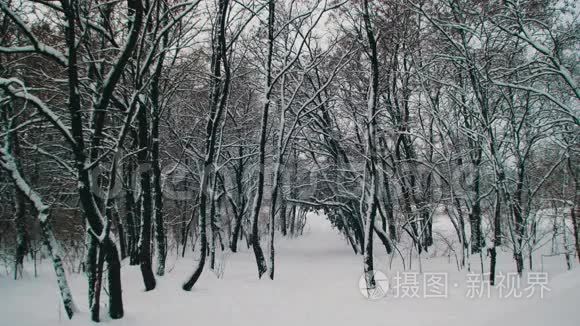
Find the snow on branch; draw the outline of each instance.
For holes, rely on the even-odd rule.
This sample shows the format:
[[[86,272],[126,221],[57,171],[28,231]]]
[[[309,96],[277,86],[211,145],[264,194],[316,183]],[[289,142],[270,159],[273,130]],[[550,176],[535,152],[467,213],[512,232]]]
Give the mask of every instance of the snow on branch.
[[[64,54],[58,50],[39,41],[30,28],[24,23],[20,17],[9,8],[6,2],[0,1],[0,8],[5,14],[11,18],[14,22],[23,32],[32,44],[31,46],[9,47],[0,47],[0,53],[39,53],[51,58],[56,61],[61,65],[66,66],[68,61]]]
[[[30,201],[33,205],[38,213],[38,216],[41,222],[45,222],[48,216],[49,206],[45,204],[39,194],[34,190],[31,187],[28,183],[22,176],[18,170],[16,162],[14,158],[11,154],[8,147],[9,142],[5,142],[4,147],[0,148],[0,164],[14,182],[16,186]]]
[[[0,88],[5,90],[10,96],[27,101],[33,104],[43,116],[49,120],[52,125],[56,127],[70,144],[74,148],[77,144],[69,130],[64,124],[59,116],[53,111],[39,98],[27,92],[23,82],[15,78],[4,78],[0,77]],[[10,85],[13,84],[17,84],[21,86],[20,90]]]
[[[560,101],[553,96],[546,92],[535,88],[516,84],[494,81],[495,84],[499,86],[529,91],[538,95],[542,96],[546,98],[555,104],[563,110],[559,110],[559,111],[571,117],[573,121],[576,125],[580,125],[580,121],[579,119],[572,109],[565,104]]]

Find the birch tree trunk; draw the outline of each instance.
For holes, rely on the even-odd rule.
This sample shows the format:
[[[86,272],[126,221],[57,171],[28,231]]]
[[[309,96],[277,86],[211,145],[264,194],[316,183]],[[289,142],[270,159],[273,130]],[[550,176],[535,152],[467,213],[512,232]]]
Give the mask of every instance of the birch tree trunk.
[[[362,187],[361,200],[361,216],[366,206],[365,219],[364,252],[364,270],[367,287],[369,289],[375,289],[373,251],[373,240],[375,217],[377,209],[376,193],[378,181],[376,177],[376,149],[375,144],[376,122],[376,110],[378,97],[379,85],[378,57],[375,37],[373,27],[370,20],[368,0],[363,0],[363,19],[370,51],[371,74],[367,97],[367,120],[365,160],[366,158],[365,171]],[[370,177],[368,184],[370,188],[368,196],[366,193],[367,181]]]
[[[70,320],[77,311],[68,283],[63,265],[62,259],[59,252],[59,246],[52,232],[49,222],[49,207],[42,200],[39,194],[34,191],[18,171],[17,164],[12,155],[10,141],[8,138],[5,142],[4,147],[0,149],[0,164],[4,170],[8,173],[10,177],[16,186],[28,199],[32,204],[37,213],[37,217],[40,223],[42,240],[52,261],[55,273],[64,308]]]

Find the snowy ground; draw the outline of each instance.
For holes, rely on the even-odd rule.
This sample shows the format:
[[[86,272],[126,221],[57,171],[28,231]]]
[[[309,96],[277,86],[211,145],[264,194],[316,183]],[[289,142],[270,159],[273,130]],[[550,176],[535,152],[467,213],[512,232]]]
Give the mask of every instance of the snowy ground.
[[[391,289],[385,298],[373,302],[363,298],[358,285],[362,270],[362,257],[354,256],[348,245],[321,217],[311,214],[304,236],[296,239],[283,239],[278,242],[277,253],[276,280],[258,279],[252,252],[247,250],[228,256],[223,277],[219,280],[213,272],[207,269],[192,292],[183,292],[181,284],[193,269],[192,257],[176,260],[173,255],[168,264],[168,275],[158,279],[158,288],[145,294],[138,267],[123,267],[123,286],[126,317],[117,321],[105,321],[112,325],[277,325],[405,325],[539,325],[580,325],[580,319],[576,310],[580,299],[580,267],[566,273],[562,256],[544,260],[544,271],[549,273],[549,290],[541,299],[538,294],[531,298],[504,298],[495,289],[489,294],[471,298],[467,271],[458,272],[453,258],[442,257],[422,259],[423,274],[406,274],[418,276],[420,298],[402,298]],[[83,312],[68,322],[62,309],[50,265],[43,265],[38,278],[27,276],[24,280],[14,281],[3,275],[0,279],[0,325],[90,325],[86,304],[86,281],[82,275],[70,275],[70,281],[77,304]],[[423,276],[433,272],[446,272],[448,292],[446,298],[423,298]],[[377,261],[375,268],[384,272],[392,280],[403,272],[399,259],[395,259],[390,270],[382,246],[377,242],[375,253]],[[500,270],[506,273],[513,270],[513,263],[508,252],[501,254]],[[480,272],[479,259],[473,259],[473,272]],[[407,289],[415,288],[411,282]],[[419,267],[415,261],[413,267]]]

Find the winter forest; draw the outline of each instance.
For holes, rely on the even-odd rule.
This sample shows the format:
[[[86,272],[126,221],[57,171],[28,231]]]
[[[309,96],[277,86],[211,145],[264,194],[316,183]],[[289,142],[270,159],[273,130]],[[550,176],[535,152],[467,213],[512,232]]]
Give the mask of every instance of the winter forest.
[[[580,7],[568,0],[0,0],[0,325],[85,325],[91,321],[122,325],[391,325],[546,325],[547,321],[576,326],[580,295],[580,60]]]

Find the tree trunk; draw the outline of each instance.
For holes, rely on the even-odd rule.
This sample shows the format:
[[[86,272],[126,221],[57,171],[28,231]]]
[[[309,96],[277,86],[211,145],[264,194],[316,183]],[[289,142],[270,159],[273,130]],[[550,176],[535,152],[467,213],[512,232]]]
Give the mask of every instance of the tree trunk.
[[[252,208],[252,226],[251,241],[257,265],[259,279],[267,271],[267,267],[262,249],[260,243],[258,221],[262,200],[264,184],[264,175],[265,153],[269,111],[271,99],[272,87],[272,62],[274,38],[274,21],[275,17],[274,8],[274,0],[269,0],[268,5],[269,5],[268,32],[268,47],[266,69],[266,82],[265,87],[266,89],[265,100],[262,111],[259,146],[258,176],[256,193]]]
[[[577,257],[580,263],[580,240],[579,242],[580,234],[579,235],[580,230],[579,221],[578,221],[580,214],[580,205],[576,205],[570,209],[570,213],[573,225],[574,238]]]
[[[577,172],[579,169],[578,165],[574,165],[571,157],[569,157],[567,161],[568,169],[573,179],[575,192],[572,206],[570,210],[570,216],[572,221],[574,236],[574,240],[577,258],[580,263],[580,183],[578,179],[578,174]]]
[[[161,118],[161,107],[159,102],[160,98],[159,85],[165,55],[165,51],[162,51],[158,60],[151,84],[151,102],[153,111],[151,132],[152,142],[152,149],[151,154],[153,174],[154,206],[155,234],[157,253],[157,268],[156,275],[163,276],[165,272],[165,264],[167,253],[167,247],[165,235],[163,208],[163,197],[161,183],[161,171],[159,153],[159,145],[160,141],[159,128],[159,122]],[[166,32],[163,36],[162,46],[164,50],[168,45],[168,36]]]
[[[109,298],[109,316],[113,319],[119,319],[124,316],[124,312],[122,296],[121,271],[121,265],[117,249],[113,241],[109,237],[104,241],[103,246],[105,253],[105,260],[107,264],[107,278],[108,282],[107,286]]]
[[[63,304],[68,317],[71,319],[77,310],[67,281],[65,272],[60,254],[58,252],[58,246],[47,220],[48,216],[47,212],[39,212],[39,216],[42,238],[53,264],[53,268],[54,268]]]
[[[122,220],[120,216],[114,200],[110,200],[110,202],[112,202],[111,212],[112,216],[112,219],[116,225],[117,233],[119,240],[120,250],[122,259],[126,257],[127,257],[127,241],[125,233],[125,228]]]
[[[493,286],[495,285],[496,268],[497,246],[498,248],[501,244],[501,229],[499,226],[501,215],[501,196],[499,188],[496,192],[495,206],[494,215],[494,236],[493,245],[490,251],[490,285]]]
[[[165,272],[165,264],[167,253],[167,249],[164,224],[162,191],[161,184],[161,172],[159,158],[159,117],[155,117],[154,119],[152,131],[153,141],[152,155],[153,169],[154,193],[155,199],[155,210],[154,214],[155,218],[155,234],[157,253],[157,270],[156,272],[158,276],[163,276]]]
[[[151,176],[148,163],[149,155],[149,125],[147,119],[146,106],[141,106],[138,110],[137,118],[139,125],[139,149],[138,156],[141,191],[142,192],[141,209],[141,222],[139,242],[139,262],[146,292],[154,289],[156,285],[155,277],[152,270],[151,255],[151,232],[152,218],[151,220],[152,210]]]
[[[98,247],[98,240],[92,233],[86,232],[87,251],[86,260],[86,274],[88,282],[88,304],[89,308],[92,308],[95,297],[95,286],[97,274],[97,269]]]
[[[522,201],[524,177],[524,167],[522,162],[519,162],[518,167],[518,173],[512,207],[513,205],[513,212],[515,223],[514,255],[514,259],[516,263],[517,272],[521,278],[524,269],[523,248],[524,232],[525,232],[523,211],[522,210]]]
[[[216,251],[217,232],[218,232],[216,223],[216,201],[218,200],[216,197],[217,177],[214,175],[211,194],[209,199],[210,203],[210,225],[211,235],[210,256],[210,267],[213,271],[215,269]]]
[[[206,216],[207,184],[207,180],[209,177],[209,167],[205,167],[201,182],[200,189],[205,193],[200,196],[200,200],[199,231],[199,237],[201,242],[200,255],[199,261],[197,266],[190,278],[183,284],[182,288],[186,291],[190,291],[200,277],[205,265],[208,243],[207,245],[206,224]],[[192,246],[194,246],[193,241],[192,242]]]
[[[135,212],[136,212],[134,193],[133,174],[135,170],[134,165],[130,158],[126,165],[125,184],[128,186],[125,195],[125,211],[127,223],[128,247],[128,255],[130,258],[130,265],[136,265],[139,263],[138,250],[138,243],[137,220]]]
[[[363,7],[363,19],[370,51],[371,77],[367,97],[366,145],[365,154],[366,161],[361,193],[360,208],[360,212],[365,214],[364,255],[364,270],[367,288],[371,289],[375,288],[373,253],[373,238],[375,223],[375,217],[377,210],[377,200],[376,195],[378,184],[376,166],[376,146],[375,142],[376,124],[376,112],[379,88],[378,56],[374,31],[370,19],[368,0],[364,0]],[[369,187],[369,194],[366,194],[367,179],[370,178]],[[364,209],[366,205],[366,212]]]
[[[94,288],[92,289],[93,293],[93,297],[92,302],[90,306],[91,316],[91,320],[95,322],[100,322],[100,298],[102,286],[104,259],[105,254],[102,246],[99,246],[98,251],[98,257],[97,262],[95,268],[94,276],[94,280],[93,284]]]
[[[202,172],[200,179],[199,207],[200,211],[199,220],[199,235],[201,239],[200,258],[198,265],[189,279],[183,284],[182,288],[186,291],[190,291],[199,278],[203,270],[208,248],[206,230],[207,207],[206,206],[208,198],[208,185],[213,166],[215,152],[216,136],[218,125],[225,107],[228,95],[230,80],[230,74],[226,52],[226,18],[228,10],[229,0],[219,0],[215,35],[213,37],[213,46],[214,52],[212,56],[212,88],[210,96],[210,115],[206,127],[206,136],[205,157]],[[221,77],[221,70],[222,62],[224,67],[225,75],[223,79]]]
[[[233,253],[237,252],[237,248],[238,242],[240,239],[240,230],[241,232],[243,213],[239,210],[237,210],[235,214],[235,222],[230,242],[230,248]]]
[[[470,213],[469,218],[471,233],[470,242],[471,240],[471,254],[479,253],[484,245],[485,247],[485,242],[482,230],[481,211],[480,186],[480,160],[482,148],[478,150],[477,158],[474,162],[475,169],[474,188],[474,202]]]
[[[14,223],[16,231],[16,244],[14,270],[14,278],[15,280],[22,276],[24,258],[28,251],[29,236],[26,227],[26,208],[25,195],[16,187],[14,194],[15,199],[14,206],[15,211],[14,214]]]
[[[277,201],[279,189],[278,190],[279,168],[280,164],[278,161],[274,170],[274,180],[272,192],[272,196],[270,206],[269,221],[270,219],[269,228],[269,259],[270,263],[269,274],[270,279],[273,280],[275,273],[275,249],[274,245],[275,231],[275,220]],[[277,155],[282,155],[282,152]]]
[[[0,166],[7,172],[17,188],[25,195],[36,210],[41,229],[41,234],[42,240],[52,261],[56,276],[57,283],[59,288],[63,304],[68,317],[71,319],[77,310],[67,281],[61,257],[59,251],[59,247],[48,221],[49,215],[49,207],[43,201],[39,194],[34,191],[23,177],[18,169],[18,165],[11,153],[11,146],[9,136],[5,141],[7,142],[6,146],[0,148]]]
[[[281,232],[282,235],[285,236],[287,235],[286,214],[287,207],[287,203],[285,199],[283,198],[281,198],[281,204],[279,216]]]
[[[28,232],[26,228],[26,196],[15,183],[14,198],[14,224],[16,232],[16,243],[14,271],[14,278],[15,280],[22,276],[24,258],[28,252],[29,238]],[[7,135],[7,141],[9,146],[12,146],[12,151],[17,166],[14,167],[19,170],[21,169],[19,162],[20,151],[18,135],[18,131],[14,130],[11,134]],[[2,107],[3,110],[6,107]]]

